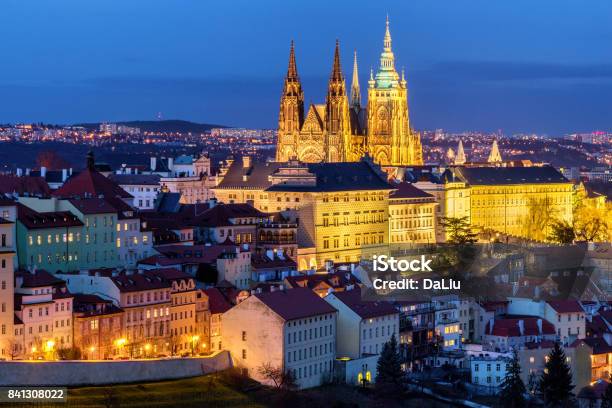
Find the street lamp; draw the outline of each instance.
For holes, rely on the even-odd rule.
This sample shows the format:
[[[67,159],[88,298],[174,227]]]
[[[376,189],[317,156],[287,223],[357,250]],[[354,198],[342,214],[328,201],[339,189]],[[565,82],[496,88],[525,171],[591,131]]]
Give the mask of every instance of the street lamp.
[[[195,335],[191,337],[191,345],[192,357],[195,353],[195,350],[200,337],[197,335]]]
[[[120,338],[114,341],[115,345],[118,351],[120,352],[127,343],[127,339],[123,338]]]
[[[145,353],[145,358],[148,357],[149,352],[151,349],[151,345],[150,343],[146,343],[144,347]]]

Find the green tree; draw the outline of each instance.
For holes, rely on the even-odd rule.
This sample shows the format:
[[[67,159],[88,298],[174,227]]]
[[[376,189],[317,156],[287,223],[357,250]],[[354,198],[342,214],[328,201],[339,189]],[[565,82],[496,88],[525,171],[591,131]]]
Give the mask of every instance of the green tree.
[[[606,389],[603,395],[602,394],[601,408],[612,408],[612,374],[608,380],[610,381],[610,382],[606,388]]]
[[[525,398],[526,388],[520,376],[521,372],[521,369],[517,352],[516,349],[513,353],[513,357],[506,372],[506,375],[503,381],[500,396],[502,406],[506,408],[517,408],[525,406]]]
[[[551,224],[551,232],[548,238],[551,241],[563,244],[571,244],[575,240],[576,236],[574,229],[574,226],[570,224],[566,221],[556,221]]]
[[[540,380],[540,389],[547,407],[561,407],[572,406],[574,394],[572,392],[574,386],[572,383],[572,376],[570,368],[567,363],[566,356],[563,349],[557,341],[547,358],[544,370]]]
[[[448,236],[447,242],[453,245],[470,245],[476,243],[477,234],[473,232],[469,221],[468,217],[442,217],[441,224],[445,229]]]
[[[393,334],[388,342],[385,343],[377,363],[377,369],[376,388],[386,394],[390,394],[396,392],[401,391],[404,380],[404,374],[401,367],[401,359],[396,338],[394,334]]]

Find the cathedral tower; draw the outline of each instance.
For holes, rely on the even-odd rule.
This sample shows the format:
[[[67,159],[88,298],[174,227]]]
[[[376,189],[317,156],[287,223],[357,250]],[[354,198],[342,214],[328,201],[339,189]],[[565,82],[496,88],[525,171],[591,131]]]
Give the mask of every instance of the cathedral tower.
[[[277,161],[286,161],[297,156],[298,150],[298,136],[304,120],[304,97],[300,79],[299,79],[295,57],[294,41],[291,42],[288,68],[284,83],[280,105],[278,134],[276,158]]]
[[[455,158],[454,164],[461,165],[465,164],[467,160],[465,153],[463,144],[461,138],[459,141],[458,147],[457,154]]]
[[[357,110],[361,109],[361,94],[358,75],[357,53],[355,50],[354,55],[354,59],[352,80],[351,91],[351,107]]]
[[[332,71],[328,85],[325,108],[325,115],[326,145],[327,149],[325,161],[332,162],[347,161],[349,154],[348,150],[351,143],[351,134],[349,114],[349,107],[344,76],[341,69],[339,49],[339,42],[336,41]]]
[[[503,161],[500,153],[498,145],[497,140],[494,139],[490,153],[488,157],[487,162],[492,163],[500,163]]]
[[[411,130],[409,120],[406,81],[402,72],[401,80],[395,68],[395,58],[392,49],[392,41],[389,26],[389,22],[387,18],[379,69],[375,76],[371,75],[368,91],[367,126],[367,149],[375,162],[384,166],[413,165],[423,164],[420,136]]]

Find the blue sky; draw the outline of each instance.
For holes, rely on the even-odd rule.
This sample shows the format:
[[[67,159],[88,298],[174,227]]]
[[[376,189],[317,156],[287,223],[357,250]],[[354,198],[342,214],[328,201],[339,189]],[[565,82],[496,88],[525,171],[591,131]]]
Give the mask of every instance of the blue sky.
[[[153,119],[158,111],[166,118],[249,127],[276,127],[279,99],[290,40],[295,39],[298,69],[303,80],[306,101],[323,101],[336,38],[340,40],[344,74],[350,79],[353,48],[358,50],[361,82],[364,89],[370,66],[376,69],[382,45],[385,15],[389,14],[397,68],[406,67],[412,123],[417,129],[495,130],[557,134],[598,129],[612,130],[612,2],[606,0],[576,1],[562,0],[496,0],[319,1],[295,2],[288,1],[116,0],[3,0],[1,5],[0,44],[0,122],[41,121],[59,123]]]

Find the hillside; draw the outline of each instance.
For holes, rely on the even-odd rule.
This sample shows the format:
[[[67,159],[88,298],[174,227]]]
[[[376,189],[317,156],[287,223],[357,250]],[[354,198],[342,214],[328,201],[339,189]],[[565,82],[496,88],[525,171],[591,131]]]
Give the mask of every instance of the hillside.
[[[114,123],[132,127],[139,127],[142,131],[153,132],[160,132],[201,133],[209,131],[213,128],[226,127],[226,126],[211,124],[203,124],[181,120],[161,120],[159,121],[137,121],[115,122]],[[82,126],[89,129],[95,129],[99,128],[100,123],[86,123],[75,125],[76,126]]]

